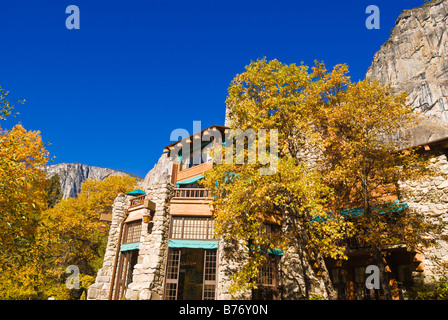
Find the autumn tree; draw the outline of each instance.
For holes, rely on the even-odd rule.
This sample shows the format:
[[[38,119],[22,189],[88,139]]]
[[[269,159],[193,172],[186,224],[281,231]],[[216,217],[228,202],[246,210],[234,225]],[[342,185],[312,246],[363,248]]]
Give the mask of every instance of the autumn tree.
[[[318,66],[310,72],[309,68],[303,65],[286,65],[276,60],[268,62],[263,59],[251,63],[242,74],[236,75],[228,90],[229,94],[226,101],[231,128],[244,130],[275,129],[278,133],[278,169],[273,175],[260,175],[258,168],[265,166],[261,163],[238,165],[217,165],[205,176],[205,184],[215,195],[213,205],[218,234],[247,244],[251,253],[247,262],[241,271],[235,275],[235,289],[254,288],[259,268],[265,258],[259,248],[285,247],[292,243],[298,243],[308,249],[310,259],[316,260],[330,299],[336,299],[336,293],[333,287],[323,257],[346,258],[344,248],[338,245],[338,240],[351,229],[349,223],[334,216],[328,217],[324,207],[324,199],[331,197],[331,191],[322,184],[317,172],[309,163],[303,152],[314,139],[313,121],[324,91],[333,87],[335,91],[346,84],[347,79],[343,77],[345,66],[337,66],[327,74],[327,79],[321,79],[322,67]],[[263,221],[275,221],[282,226],[276,236],[268,236],[258,232]],[[229,178],[228,173],[234,174]]]
[[[386,298],[389,298],[383,258],[384,248],[389,244],[404,243],[413,246],[425,242],[425,234],[432,228],[421,216],[390,201],[397,192],[398,181],[417,179],[427,173],[427,158],[410,147],[409,129],[416,124],[416,116],[406,104],[404,94],[392,94],[389,87],[367,81],[351,82],[346,65],[338,65],[328,71],[323,63],[318,62],[311,68],[262,59],[250,64],[243,73],[236,76],[228,89],[227,114],[231,128],[245,130],[274,129],[278,130],[278,171],[271,176],[261,176],[258,170],[263,164],[217,165],[205,177],[206,186],[215,194],[213,203],[218,234],[261,247],[272,247],[272,243],[257,231],[261,222],[269,216],[282,223],[292,219],[294,223],[289,226],[288,233],[281,231],[277,238],[283,246],[293,243],[299,243],[307,248],[311,258],[316,260],[330,299],[337,298],[323,258],[347,259],[346,247],[341,240],[356,235],[371,247],[381,272],[381,283],[385,285]],[[244,288],[249,283],[254,284],[258,267],[264,259],[252,254],[245,268],[235,276],[237,287]],[[347,209],[360,208],[362,213],[358,218],[347,217]]]
[[[17,298],[18,283],[34,284],[39,287],[42,283],[37,278],[37,271],[33,254],[37,248],[35,244],[35,235],[40,219],[40,214],[46,207],[46,186],[45,173],[39,168],[48,162],[48,153],[42,140],[39,131],[27,131],[22,125],[18,124],[9,130],[0,127],[0,264],[0,298]],[[13,107],[7,99],[8,92],[0,88],[0,119],[5,120],[12,115]],[[13,285],[7,286],[14,279],[19,279]]]
[[[126,193],[136,188],[136,177],[125,176],[110,176],[103,180],[96,180],[88,179],[82,184],[80,193],[77,198],[69,198],[62,200],[53,207],[43,212],[37,235],[38,241],[46,250],[41,251],[39,257],[46,267],[46,277],[53,280],[54,284],[53,288],[64,286],[66,277],[66,268],[72,264],[79,268],[82,277],[90,276],[92,280],[102,263],[104,253],[108,235],[108,223],[99,220],[101,213],[110,213],[115,197],[120,193]],[[78,298],[81,292],[70,292],[75,295],[71,298]]]
[[[382,86],[375,82],[364,80],[357,83],[348,82],[347,86],[336,91],[327,90],[317,113],[315,130],[319,133],[319,143],[321,155],[319,169],[325,182],[334,192],[334,197],[326,204],[334,213],[349,208],[360,208],[361,213],[351,218],[355,231],[356,238],[372,250],[376,263],[379,267],[381,282],[386,299],[392,299],[385,268],[385,249],[391,245],[402,244],[415,248],[421,245],[431,245],[440,234],[440,230],[434,225],[426,221],[422,215],[396,203],[400,181],[417,180],[430,174],[428,156],[411,147],[412,129],[418,122],[418,115],[407,106],[405,94],[393,94],[388,86]]]
[[[32,238],[38,222],[40,211],[45,208],[45,186],[45,173],[38,168],[48,162],[48,154],[42,141],[39,131],[28,131],[19,124],[9,130],[0,128],[0,212],[2,217],[0,221],[0,257],[3,262],[11,261],[21,255],[16,249],[29,242]],[[0,88],[0,119],[5,120],[7,116],[11,114],[13,108],[6,99],[7,92]]]

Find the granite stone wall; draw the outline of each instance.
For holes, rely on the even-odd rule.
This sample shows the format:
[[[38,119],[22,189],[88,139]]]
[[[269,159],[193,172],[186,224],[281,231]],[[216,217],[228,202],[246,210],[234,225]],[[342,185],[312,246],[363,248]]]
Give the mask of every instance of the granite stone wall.
[[[408,181],[400,183],[400,197],[401,201],[407,202],[410,208],[421,214],[433,224],[442,224],[444,227],[444,235],[448,235],[448,163],[446,154],[442,151],[434,152],[434,157],[432,158],[430,167],[436,170],[436,175],[428,179],[417,181]],[[448,263],[448,243],[442,240],[438,240],[436,245],[428,248],[422,248],[423,264],[423,277],[425,282],[430,282],[444,272],[443,265]]]
[[[169,216],[169,208],[168,204],[169,200],[172,195],[172,186],[166,183],[162,184],[149,186],[146,191],[148,199],[155,203],[156,207],[149,224],[142,221],[142,231],[140,239],[139,254],[137,263],[134,267],[132,277],[132,281],[125,290],[125,298],[131,300],[139,299],[142,300],[154,300],[161,299],[163,295],[163,282],[165,270],[166,251],[168,244]],[[131,197],[121,194],[115,199],[112,210],[112,218],[107,245],[102,268],[98,271],[95,283],[90,286],[88,292],[88,299],[97,300],[108,300],[112,278],[113,268],[117,250],[120,225],[125,217],[125,210],[129,208],[129,200]],[[150,211],[146,208],[142,208],[142,214]]]
[[[105,254],[102,267],[97,274],[95,283],[90,286],[88,290],[87,299],[94,300],[107,300],[110,292],[110,288],[112,279],[113,267],[117,250],[120,225],[125,216],[125,210],[128,205],[128,197],[123,194],[119,194],[116,198],[112,207],[112,217]]]
[[[134,268],[132,282],[128,286],[126,293],[126,300],[160,300],[163,296],[163,287],[164,281],[169,232],[169,209],[168,202],[172,195],[172,187],[170,184],[150,185],[146,191],[148,198],[156,204],[156,209],[152,220],[148,223],[143,222],[138,261]]]

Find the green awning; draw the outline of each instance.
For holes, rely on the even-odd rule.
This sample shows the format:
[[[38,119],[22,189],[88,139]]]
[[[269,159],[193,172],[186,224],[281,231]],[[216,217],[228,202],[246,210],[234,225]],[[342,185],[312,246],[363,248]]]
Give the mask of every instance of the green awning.
[[[139,248],[140,242],[136,242],[136,243],[123,244],[120,246],[120,250],[121,252],[134,250],[138,250]]]
[[[274,255],[283,256],[283,250],[279,248],[269,248],[268,251],[268,253]],[[255,250],[251,248],[250,247],[250,252],[252,252]],[[265,248],[263,251],[262,249],[262,252],[266,252]]]
[[[281,249],[274,248],[276,249],[270,249],[267,251],[271,254],[276,255],[283,256],[283,250]]]
[[[128,193],[126,194],[128,195],[135,196],[144,195],[146,194],[143,190],[139,189],[137,189],[132,191]]]
[[[402,203],[397,200],[393,201],[390,201],[372,205],[372,214],[383,214],[387,212],[398,212],[404,210],[409,206],[406,202],[402,202]],[[364,209],[361,207],[345,209],[339,213],[343,216],[347,218],[360,216],[364,213]],[[319,221],[324,222],[328,219],[318,216],[310,222]],[[330,216],[333,214],[329,211],[327,214]]]
[[[214,241],[194,240],[176,240],[170,239],[169,242],[168,247],[171,248],[183,248],[202,249],[218,249],[218,241]]]
[[[192,184],[198,181],[203,178],[203,175],[201,175],[188,179],[182,181],[178,181],[176,184],[177,189],[178,188],[182,185],[185,185]]]

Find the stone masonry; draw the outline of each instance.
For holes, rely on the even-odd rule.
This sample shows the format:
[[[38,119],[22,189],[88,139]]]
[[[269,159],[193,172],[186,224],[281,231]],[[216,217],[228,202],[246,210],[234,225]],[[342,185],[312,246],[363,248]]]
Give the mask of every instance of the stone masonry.
[[[142,222],[142,231],[140,242],[138,261],[134,268],[132,276],[132,282],[128,285],[125,295],[126,299],[156,300],[162,298],[163,293],[162,289],[165,269],[166,252],[168,244],[169,216],[169,209],[168,202],[172,193],[172,185],[164,183],[162,184],[149,186],[147,190],[147,198],[155,203],[156,207],[152,218],[149,223]],[[95,283],[89,287],[88,294],[88,299],[105,300],[109,298],[114,263],[116,256],[118,241],[118,237],[121,223],[125,217],[125,211],[129,206],[129,201],[130,197],[120,193],[115,200],[112,210],[112,218],[107,245],[102,268],[98,272]],[[138,209],[147,211],[150,209]]]
[[[435,153],[431,160],[431,166],[436,170],[437,174],[428,179],[421,181],[408,181],[400,183],[400,189],[401,201],[407,202],[410,208],[422,214],[433,223],[437,224],[442,223],[444,226],[444,234],[448,236],[448,163],[446,154],[440,151]],[[424,273],[423,271],[423,277],[425,282],[431,282],[434,276],[436,278],[445,271],[442,264],[448,264],[448,242],[438,240],[436,245],[429,248],[422,248]]]
[[[118,240],[120,225],[125,216],[125,211],[127,196],[123,194],[119,194],[115,200],[112,209],[112,219],[109,232],[108,241],[106,249],[102,268],[98,271],[95,283],[89,287],[88,292],[87,299],[103,300],[107,300],[109,295],[115,257],[118,244]]]
[[[149,199],[156,204],[156,210],[152,220],[148,223],[143,223],[139,252],[138,262],[134,268],[132,282],[128,286],[126,293],[126,300],[160,300],[163,296],[163,283],[164,277],[168,244],[169,218],[169,209],[168,202],[172,194],[172,185],[168,184],[162,184],[160,185],[151,186],[146,190]]]

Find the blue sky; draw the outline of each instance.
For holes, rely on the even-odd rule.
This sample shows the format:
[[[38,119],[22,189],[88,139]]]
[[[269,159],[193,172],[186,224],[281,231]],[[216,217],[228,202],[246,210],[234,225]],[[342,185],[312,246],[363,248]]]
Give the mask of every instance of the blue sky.
[[[164,146],[170,144],[170,133],[177,128],[184,128],[192,133],[193,121],[201,121],[204,128],[214,124],[224,125],[226,90],[235,75],[244,71],[244,67],[257,58],[277,59],[285,63],[304,63],[311,66],[315,59],[324,61],[328,68],[340,63],[348,63],[353,81],[363,79],[375,53],[387,39],[401,11],[422,5],[424,0],[285,1],[241,0],[168,1],[138,0],[38,0],[0,0],[0,86],[10,92],[10,100],[26,99],[25,105],[17,105],[18,117],[0,125],[9,128],[19,121],[29,130],[40,130],[55,163],[76,162],[121,170],[144,177],[160,157]],[[77,5],[80,11],[80,30],[66,29],[66,6]],[[368,5],[377,5],[380,10],[380,30],[370,30],[365,27]]]

